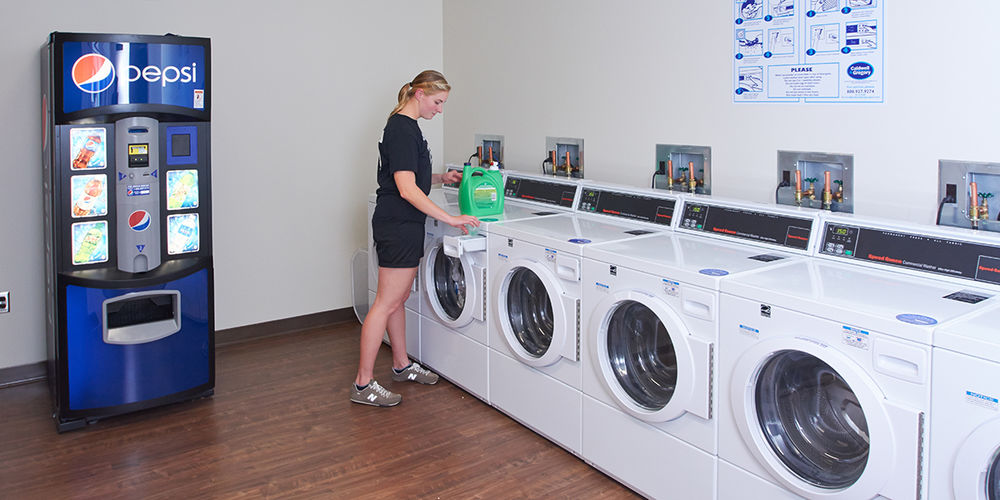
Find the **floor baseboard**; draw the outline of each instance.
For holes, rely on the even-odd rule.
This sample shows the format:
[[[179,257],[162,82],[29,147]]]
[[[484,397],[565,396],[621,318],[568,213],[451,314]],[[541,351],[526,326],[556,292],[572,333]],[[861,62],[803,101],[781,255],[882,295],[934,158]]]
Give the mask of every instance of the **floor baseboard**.
[[[352,307],[327,311],[250,325],[216,331],[216,346],[225,345],[276,335],[290,333],[313,328],[322,327],[353,321],[357,321]]]
[[[47,369],[45,360],[40,362],[0,369],[0,389],[11,387],[43,380],[46,378]]]
[[[296,332],[313,328],[324,327],[347,322],[357,322],[352,308],[346,308],[316,313],[216,331],[216,346],[228,345],[266,337]],[[40,362],[6,368],[0,368],[0,389],[45,380],[47,376],[46,360]]]

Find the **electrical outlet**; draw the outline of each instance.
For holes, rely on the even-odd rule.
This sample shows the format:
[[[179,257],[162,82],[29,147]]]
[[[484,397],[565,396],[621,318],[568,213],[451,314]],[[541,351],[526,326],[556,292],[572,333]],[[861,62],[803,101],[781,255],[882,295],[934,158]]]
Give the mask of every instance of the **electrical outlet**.
[[[10,291],[4,291],[0,293],[0,313],[6,313],[10,312]]]

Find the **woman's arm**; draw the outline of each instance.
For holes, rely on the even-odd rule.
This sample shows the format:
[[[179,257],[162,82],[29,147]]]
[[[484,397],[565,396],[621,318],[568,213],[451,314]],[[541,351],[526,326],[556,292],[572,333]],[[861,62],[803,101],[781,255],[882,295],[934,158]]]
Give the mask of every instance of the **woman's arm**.
[[[467,232],[465,225],[479,226],[479,221],[476,217],[465,215],[453,216],[442,209],[429,199],[416,184],[414,171],[401,170],[393,174],[396,185],[401,197],[426,215]]]

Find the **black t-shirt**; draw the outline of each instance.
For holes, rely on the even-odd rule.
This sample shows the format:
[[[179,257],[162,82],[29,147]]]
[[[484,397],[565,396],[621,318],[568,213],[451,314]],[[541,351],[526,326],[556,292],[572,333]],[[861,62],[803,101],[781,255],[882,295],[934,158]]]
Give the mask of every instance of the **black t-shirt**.
[[[430,192],[431,182],[431,159],[429,149],[416,120],[398,113],[389,118],[383,132],[382,142],[379,143],[380,161],[377,176],[378,183],[376,208],[372,218],[385,221],[407,221],[424,222],[426,215],[401,197],[394,178],[394,173],[400,171],[414,171],[416,184],[426,195]]]

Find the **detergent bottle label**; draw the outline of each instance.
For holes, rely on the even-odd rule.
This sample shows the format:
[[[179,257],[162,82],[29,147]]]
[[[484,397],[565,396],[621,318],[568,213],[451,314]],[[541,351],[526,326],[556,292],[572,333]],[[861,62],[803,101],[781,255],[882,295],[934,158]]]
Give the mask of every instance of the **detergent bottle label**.
[[[491,185],[480,185],[475,188],[473,192],[473,200],[477,208],[486,209],[492,208],[497,199],[497,189]]]

